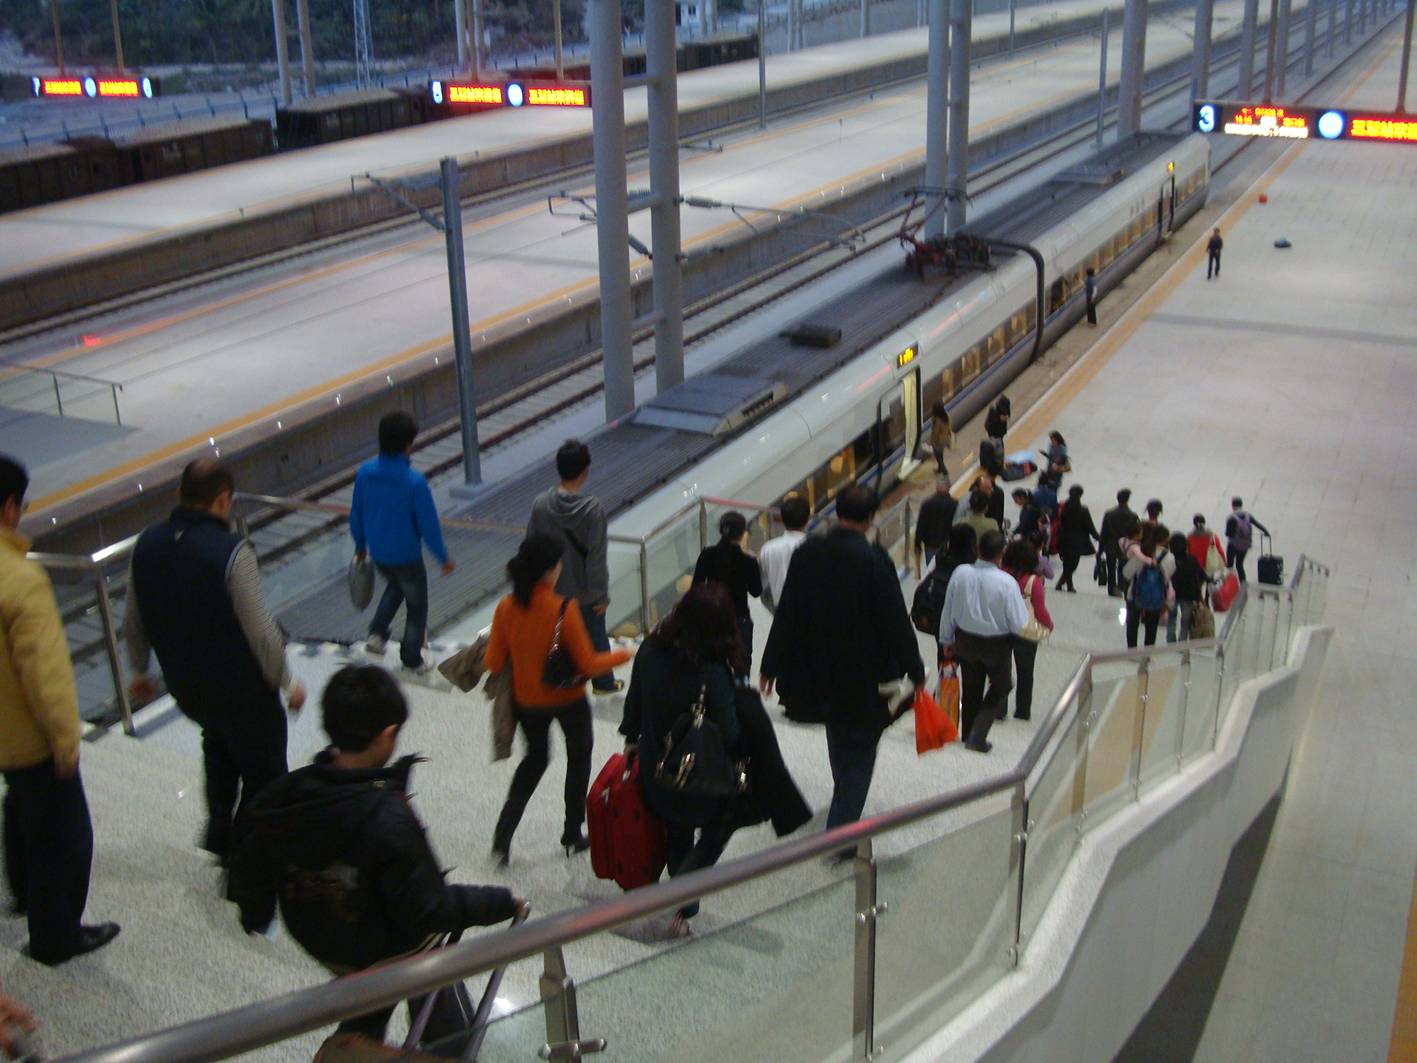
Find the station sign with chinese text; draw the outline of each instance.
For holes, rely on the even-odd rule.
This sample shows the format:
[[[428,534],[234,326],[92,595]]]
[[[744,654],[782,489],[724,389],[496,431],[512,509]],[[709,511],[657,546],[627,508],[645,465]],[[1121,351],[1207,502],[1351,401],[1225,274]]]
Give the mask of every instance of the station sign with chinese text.
[[[151,99],[159,94],[159,79],[145,76],[116,76],[93,74],[51,77],[34,76],[30,78],[33,97],[45,98],[109,99],[113,98],[142,99]]]
[[[435,80],[430,83],[430,96],[434,104],[456,110],[496,108],[500,107],[581,108],[590,106],[591,98],[590,86],[584,83],[528,81],[488,82],[467,82]]]
[[[1344,140],[1417,144],[1417,117],[1400,112],[1373,112],[1321,107],[1291,107],[1284,105],[1227,101],[1198,101],[1194,106],[1192,127],[1196,132],[1279,139]]]

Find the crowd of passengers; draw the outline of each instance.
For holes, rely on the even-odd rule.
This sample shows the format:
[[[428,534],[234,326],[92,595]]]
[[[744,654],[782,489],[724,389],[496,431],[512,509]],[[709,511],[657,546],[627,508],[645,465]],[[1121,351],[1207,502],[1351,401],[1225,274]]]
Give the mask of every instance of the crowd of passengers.
[[[745,515],[725,511],[683,594],[636,649],[610,644],[606,508],[587,488],[592,454],[573,439],[556,452],[557,482],[533,501],[524,538],[506,567],[512,591],[499,602],[476,663],[501,686],[500,753],[519,729],[525,745],[489,842],[496,864],[510,866],[516,829],[549,764],[551,727],[561,730],[566,754],[562,847],[569,858],[585,852],[593,734],[589,697],[623,695],[624,755],[640,755],[643,804],[667,828],[667,872],[673,877],[714,864],[737,828],[767,821],[780,836],[802,828],[812,814],[785,765],[760,694],[776,697],[789,719],[823,726],[833,784],[826,829],[858,821],[866,803],[881,737],[927,680],[918,632],[934,636],[938,669],[959,669],[961,735],[967,749],[987,754],[990,726],[1007,715],[1010,690],[1016,719],[1030,719],[1035,655],[1052,628],[1044,583],[1069,593],[1082,557],[1096,555],[1095,576],[1108,593],[1125,597],[1127,645],[1202,632],[1210,584],[1220,570],[1243,570],[1256,522],[1235,498],[1224,545],[1199,514],[1189,535],[1169,533],[1157,499],[1135,515],[1125,488],[1097,528],[1076,483],[1059,498],[1071,462],[1061,433],[1052,432],[1033,489],[1014,488],[1017,520],[1006,522],[1003,487],[1021,471],[1002,457],[1010,410],[1006,398],[989,409],[979,471],[962,505],[951,495],[944,457],[953,443],[947,413],[938,408],[927,445],[936,462],[938,488],[922,503],[913,539],[919,585],[908,607],[894,562],[872,537],[876,493],[854,484],[836,494],[834,519],[810,535],[808,503],[790,496],[774,512],[784,529],[753,553]],[[396,673],[372,662],[341,667],[320,695],[321,722],[329,743],[308,767],[287,770],[287,717],[301,711],[307,693],[286,662],[285,638],[265,604],[254,548],[231,527],[235,478],[220,461],[200,458],[183,470],[177,508],[136,540],[123,630],[135,702],[156,697],[153,656],[178,707],[201,730],[207,822],[199,843],[225,871],[225,888],[247,932],[268,932],[278,912],[293,939],[336,976],[437,947],[468,928],[508,921],[529,907],[508,888],[449,883],[409,800],[415,756],[397,754],[409,707]],[[6,778],[4,847],[13,913],[29,918],[31,959],[53,966],[105,946],[120,933],[117,923],[83,924],[94,841],[78,765],[80,727],[72,666],[52,587],[18,532],[29,480],[20,463],[0,455],[0,765]],[[405,610],[399,660],[406,679],[433,669],[424,652],[429,602],[425,552],[450,576],[455,572],[426,479],[410,465],[418,427],[406,413],[388,414],[379,425],[379,455],[358,469],[349,521],[357,569],[372,567],[385,582],[363,645],[369,658],[386,654],[398,610]],[[704,720],[753,776],[751,804],[735,793],[684,789],[662,765],[693,719]],[[454,992],[408,1002],[435,1054],[460,1058],[469,1020]],[[383,1042],[392,1007],[343,1022],[321,1051],[329,1063]],[[0,995],[0,1050],[19,1052],[35,1022],[21,1006]],[[753,597],[773,616],[753,684]],[[697,902],[678,909],[664,933],[688,937]],[[633,659],[628,690],[612,671]]]

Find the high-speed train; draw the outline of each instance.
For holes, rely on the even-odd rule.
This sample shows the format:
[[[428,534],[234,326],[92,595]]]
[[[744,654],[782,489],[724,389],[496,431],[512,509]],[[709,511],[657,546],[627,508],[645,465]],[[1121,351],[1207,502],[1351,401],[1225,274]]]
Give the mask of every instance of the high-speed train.
[[[961,424],[993,400],[1037,355],[1084,314],[1083,276],[1089,266],[1096,271],[1099,296],[1115,285],[1204,204],[1209,186],[1209,147],[1199,135],[1141,134],[1061,173],[1039,188],[966,226],[966,232],[982,239],[1030,246],[1045,264],[1041,288],[1035,262],[1026,254],[995,254],[991,270],[960,274],[932,293],[904,267],[882,275],[851,301],[807,316],[810,323],[843,328],[839,346],[853,352],[834,365],[830,351],[795,347],[780,337],[749,348],[712,370],[640,407],[630,424],[716,441],[661,484],[612,519],[611,534],[636,539],[653,533],[647,546],[648,590],[658,606],[673,595],[673,581],[692,568],[701,535],[696,515],[676,530],[672,517],[701,496],[729,498],[767,506],[795,493],[808,501],[816,518],[830,513],[836,491],[854,480],[885,490],[914,467],[933,403],[943,399],[955,424]],[[612,581],[619,585],[617,616],[641,599],[636,551],[612,548]],[[925,304],[915,313],[901,293],[912,288]],[[797,378],[817,370],[816,378],[796,386]],[[1034,326],[1042,310],[1042,343]]]

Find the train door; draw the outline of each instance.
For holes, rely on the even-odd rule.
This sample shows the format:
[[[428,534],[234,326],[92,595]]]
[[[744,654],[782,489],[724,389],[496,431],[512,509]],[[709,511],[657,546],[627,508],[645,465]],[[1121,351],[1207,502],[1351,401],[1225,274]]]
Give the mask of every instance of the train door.
[[[903,479],[917,466],[922,430],[921,387],[918,369],[912,369],[878,403],[877,439],[878,443],[878,463],[881,467],[882,479],[880,486],[884,487],[890,478]],[[900,449],[900,461],[888,470],[884,465]]]

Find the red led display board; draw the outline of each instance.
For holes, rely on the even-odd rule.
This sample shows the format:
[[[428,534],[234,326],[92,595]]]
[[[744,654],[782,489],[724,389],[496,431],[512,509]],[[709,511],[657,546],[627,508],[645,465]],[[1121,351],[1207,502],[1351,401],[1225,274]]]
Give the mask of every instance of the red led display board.
[[[591,96],[589,85],[582,83],[571,83],[523,81],[493,82],[466,82],[435,80],[430,83],[429,90],[433,104],[456,110],[483,109],[500,107],[581,108],[590,106]]]
[[[1352,112],[1339,108],[1313,107],[1292,107],[1270,104],[1248,104],[1229,101],[1197,101],[1193,111],[1193,129],[1202,133],[1222,133],[1241,136],[1417,144],[1417,116],[1399,112],[1384,113]]]
[[[152,99],[160,93],[158,79],[145,76],[124,76],[91,74],[51,77],[33,76],[30,81],[34,97],[48,98],[107,99],[111,98]]]

